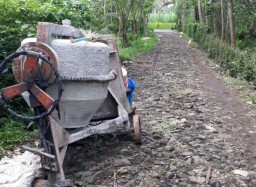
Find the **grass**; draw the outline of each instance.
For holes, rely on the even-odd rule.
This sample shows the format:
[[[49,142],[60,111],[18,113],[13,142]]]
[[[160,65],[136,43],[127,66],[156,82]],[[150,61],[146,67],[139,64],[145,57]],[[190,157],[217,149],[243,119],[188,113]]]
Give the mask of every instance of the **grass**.
[[[151,50],[151,49],[155,47],[157,40],[156,35],[149,37],[140,37],[135,40],[131,42],[130,42],[129,46],[125,48],[121,48],[120,46],[120,42],[118,42],[118,44],[119,56],[121,61],[128,60],[133,60],[139,55],[143,53],[145,53]]]
[[[149,29],[176,29],[176,23],[168,23],[156,22],[152,22],[154,23],[149,23],[148,26]]]
[[[245,102],[249,105],[256,104],[256,93],[250,93],[247,97],[247,101]]]
[[[226,77],[224,77],[224,79],[228,85],[230,87],[238,91],[247,90],[249,89],[249,86],[247,81],[243,79],[238,77],[239,78],[235,78],[228,76]]]
[[[246,104],[251,105],[255,105],[256,103],[256,93],[250,87],[249,83],[245,80],[244,79],[239,77],[236,78],[228,76],[226,77],[224,77],[225,82],[227,83],[230,88],[234,90],[239,92],[243,97],[246,103]]]
[[[10,117],[1,117],[0,120],[0,158],[4,156],[7,152],[7,150],[9,150],[13,149],[19,144],[20,144],[25,141],[31,140],[35,138],[35,132],[30,132],[25,129],[26,128],[24,124],[24,123],[18,121]]]

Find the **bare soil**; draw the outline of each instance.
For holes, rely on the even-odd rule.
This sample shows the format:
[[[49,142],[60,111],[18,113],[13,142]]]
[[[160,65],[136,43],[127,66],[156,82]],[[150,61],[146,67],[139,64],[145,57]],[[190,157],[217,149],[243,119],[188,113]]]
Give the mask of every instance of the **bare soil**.
[[[157,33],[160,40],[155,48],[150,52],[141,56],[134,62],[125,62],[130,76],[137,82],[137,87],[134,104],[137,108],[137,113],[141,116],[142,124],[143,145],[139,146],[132,142],[129,136],[123,135],[116,135],[94,136],[75,143],[69,147],[68,154],[64,163],[64,168],[67,176],[74,179],[77,186],[122,186],[126,187],[143,186],[155,186],[192,187],[196,186],[203,187],[238,187],[243,186],[256,187],[256,157],[255,153],[256,143],[255,117],[251,113],[250,109],[237,93],[229,89],[225,82],[221,80],[213,68],[207,63],[208,59],[203,56],[200,51],[191,48],[186,40],[176,31],[163,31]]]

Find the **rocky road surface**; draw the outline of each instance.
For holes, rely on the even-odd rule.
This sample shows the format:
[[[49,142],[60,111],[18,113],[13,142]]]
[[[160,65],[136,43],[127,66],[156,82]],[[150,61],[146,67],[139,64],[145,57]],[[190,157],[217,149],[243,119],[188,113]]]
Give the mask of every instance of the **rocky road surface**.
[[[133,187],[137,186],[146,187],[222,187],[256,187],[256,152],[255,117],[251,115],[250,111],[243,101],[232,91],[228,89],[226,84],[220,79],[198,51],[189,47],[188,42],[176,31],[163,31],[157,33],[160,40],[155,48],[149,53],[139,57],[135,62],[125,62],[129,73],[137,83],[137,89],[135,93],[135,105],[142,121],[143,144],[139,146],[135,144],[126,135],[110,135],[87,138],[70,146],[64,166],[67,176],[73,178],[77,186],[99,186]]]

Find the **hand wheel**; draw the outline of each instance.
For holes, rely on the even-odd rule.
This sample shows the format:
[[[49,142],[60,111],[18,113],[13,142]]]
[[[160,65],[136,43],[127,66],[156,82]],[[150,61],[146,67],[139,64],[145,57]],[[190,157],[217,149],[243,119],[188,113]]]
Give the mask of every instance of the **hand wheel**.
[[[48,57],[39,53],[40,52],[22,50],[24,51],[19,51],[12,54],[5,59],[0,65],[0,74],[2,69],[3,70],[7,63],[13,60],[17,68],[17,63],[20,62],[20,67],[22,66],[22,70],[19,74],[19,79],[15,76],[19,83],[15,85],[4,88],[0,90],[0,105],[6,110],[13,115],[24,120],[36,120],[44,117],[48,115],[53,112],[53,110],[57,107],[62,95],[63,90],[62,85],[61,79],[57,69]],[[32,117],[19,114],[15,111],[11,109],[7,102],[19,95],[27,90],[33,98],[42,106],[45,108],[45,112],[44,112],[39,115]],[[54,99],[45,92],[45,88],[54,82],[57,84],[58,94],[58,98],[54,100]],[[54,81],[51,77],[51,82],[45,80],[45,76],[44,69],[41,67],[48,68],[48,73],[50,69],[52,74],[47,76],[55,77]],[[16,60],[21,58],[21,61]],[[47,64],[43,66],[42,64]]]

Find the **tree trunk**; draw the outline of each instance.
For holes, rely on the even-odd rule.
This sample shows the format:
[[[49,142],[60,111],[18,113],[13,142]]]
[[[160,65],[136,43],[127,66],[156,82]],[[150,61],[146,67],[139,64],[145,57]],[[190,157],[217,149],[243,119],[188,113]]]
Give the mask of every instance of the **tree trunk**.
[[[235,25],[234,21],[233,8],[233,0],[229,0],[228,5],[228,14],[230,26],[230,36],[231,36],[230,38],[231,42],[231,46],[234,47],[235,47]]]
[[[121,36],[121,45],[122,47],[126,47],[128,44],[128,40],[126,32],[127,28],[126,30],[126,25],[127,19],[125,15],[122,15],[118,18],[120,18],[119,21],[119,33]]]
[[[133,34],[137,34],[137,24],[136,20],[132,20],[131,25],[131,29]]]
[[[192,18],[194,18],[195,12],[194,5],[193,6],[193,1],[191,0],[189,2],[189,16]],[[194,19],[192,20],[195,21]]]
[[[223,0],[221,0],[221,40],[224,41],[224,5]]]
[[[147,28],[147,16],[146,18],[143,10],[141,14],[141,18],[143,25],[143,33],[146,37],[148,35]]]
[[[226,29],[225,38],[226,42],[229,42],[229,17],[227,14],[226,25]]]
[[[213,13],[213,29],[215,36],[218,36],[218,30],[217,17],[218,15],[216,6],[214,6]],[[215,0],[213,1],[214,5],[216,3]]]
[[[201,8],[201,4],[200,0],[197,0],[198,7],[199,19],[200,23],[203,23],[203,18]]]
[[[185,28],[186,18],[186,0],[183,0],[182,9],[182,30],[184,33]]]
[[[126,32],[127,32],[127,21],[130,11],[133,0],[127,0],[123,1],[115,0],[117,6],[117,10],[119,21],[119,36],[121,36],[121,45],[122,47],[126,47],[128,44],[128,40]]]
[[[200,22],[199,13],[198,9],[198,5],[196,3],[194,10],[195,13],[194,18],[196,22]]]
[[[205,12],[206,10],[205,16],[206,28],[206,32],[209,33],[209,26],[208,13],[208,9],[207,0],[205,0],[205,10],[206,8]]]

